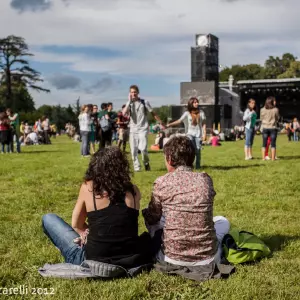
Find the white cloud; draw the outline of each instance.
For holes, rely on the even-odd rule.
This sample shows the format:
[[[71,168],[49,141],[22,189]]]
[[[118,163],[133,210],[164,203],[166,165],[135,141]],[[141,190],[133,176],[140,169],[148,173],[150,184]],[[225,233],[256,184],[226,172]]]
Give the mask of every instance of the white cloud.
[[[0,36],[11,34],[23,36],[32,47],[39,48],[46,45],[69,46],[95,46],[118,50],[125,50],[131,53],[130,57],[93,58],[83,53],[58,54],[35,51],[35,59],[42,62],[54,62],[61,63],[69,74],[72,71],[89,72],[115,74],[126,76],[134,76],[147,75],[164,77],[166,81],[174,82],[182,80],[189,80],[190,74],[190,48],[194,43],[194,33],[213,33],[220,37],[220,64],[226,65],[255,62],[262,63],[270,55],[280,55],[284,52],[291,52],[299,57],[300,47],[298,40],[298,33],[300,29],[299,13],[300,5],[299,0],[242,0],[238,1],[208,0],[155,0],[71,0],[67,1],[53,0],[48,10],[32,12],[28,11],[21,13],[11,8],[10,1],[0,1],[1,16],[0,23]],[[37,97],[36,103],[43,103],[43,99],[54,96],[67,103],[72,97],[76,100],[76,96],[69,91],[55,91],[51,94]],[[118,97],[123,97],[120,91]],[[94,97],[92,94],[85,97]]]

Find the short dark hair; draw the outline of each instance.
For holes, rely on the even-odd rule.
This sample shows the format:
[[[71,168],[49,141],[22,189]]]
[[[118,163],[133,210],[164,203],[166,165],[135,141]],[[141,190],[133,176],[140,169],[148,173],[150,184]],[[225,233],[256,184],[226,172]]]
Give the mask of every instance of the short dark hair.
[[[170,140],[165,144],[164,149],[164,153],[168,162],[169,162],[172,167],[176,168],[181,166],[185,166],[192,167],[195,157],[195,149],[193,145],[191,140],[188,137],[184,136],[177,136],[170,138]]]
[[[108,106],[112,106],[114,104],[112,102],[108,102],[107,105]]]
[[[265,107],[267,109],[272,109],[276,106],[274,106],[275,97],[271,96],[267,98],[265,104],[264,108]]]
[[[102,103],[101,106],[101,110],[105,110],[107,107],[107,103]]]
[[[139,87],[136,85],[131,85],[129,89],[129,90],[133,89],[137,91],[138,94],[139,92]]]

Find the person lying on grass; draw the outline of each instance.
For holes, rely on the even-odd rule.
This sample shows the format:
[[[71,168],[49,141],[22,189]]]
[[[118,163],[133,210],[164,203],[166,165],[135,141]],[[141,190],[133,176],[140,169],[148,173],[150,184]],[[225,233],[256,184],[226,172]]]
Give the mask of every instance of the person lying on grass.
[[[110,147],[106,148],[102,148],[94,154],[91,160],[79,193],[78,199],[72,214],[72,227],[55,214],[47,214],[43,216],[42,221],[43,228],[45,233],[56,247],[60,250],[66,262],[79,265],[86,259],[91,260],[118,265],[127,268],[131,268],[151,262],[150,243],[150,238],[149,234],[144,234],[138,237],[138,220],[141,195],[139,189],[131,183],[129,163],[126,157],[118,147]]]
[[[195,149],[189,138],[184,136],[174,136],[168,141],[164,147],[165,162],[168,172],[167,174],[158,178],[154,184],[151,200],[148,207],[143,210],[143,214],[145,222],[151,236],[156,236],[155,231],[163,229],[162,242],[162,246],[157,255],[158,262],[166,262],[174,265],[185,266],[197,266],[209,264],[214,261],[219,264],[221,255],[221,243],[223,236],[229,232],[230,225],[228,220],[223,217],[213,217],[213,201],[216,194],[214,190],[212,179],[207,173],[203,173],[193,172],[193,162],[195,158]]]

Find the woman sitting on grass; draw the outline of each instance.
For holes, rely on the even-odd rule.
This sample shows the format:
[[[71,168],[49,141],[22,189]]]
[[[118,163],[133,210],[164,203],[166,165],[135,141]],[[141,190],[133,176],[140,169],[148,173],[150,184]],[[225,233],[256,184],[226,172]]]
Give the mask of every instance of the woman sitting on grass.
[[[48,214],[43,217],[42,222],[44,231],[53,243],[61,252],[66,262],[79,265],[86,259],[108,263],[130,268],[151,262],[150,243],[150,236],[146,234],[138,237],[138,220],[141,195],[139,189],[131,183],[129,165],[125,155],[116,147],[110,147],[108,148],[102,148],[94,154],[91,160],[85,176],[85,180],[81,187],[76,205],[73,211],[72,220],[72,227],[55,214]]]

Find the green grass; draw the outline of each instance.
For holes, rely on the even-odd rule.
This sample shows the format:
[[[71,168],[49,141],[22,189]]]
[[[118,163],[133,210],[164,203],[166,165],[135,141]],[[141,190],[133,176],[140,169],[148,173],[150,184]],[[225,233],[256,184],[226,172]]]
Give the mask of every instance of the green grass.
[[[17,287],[22,284],[31,287],[53,288],[56,295],[47,297],[54,299],[237,299],[300,299],[300,143],[288,143],[284,135],[278,141],[278,153],[281,160],[273,162],[264,162],[259,159],[243,161],[243,142],[224,143],[220,148],[205,148],[203,155],[204,170],[213,178],[217,195],[215,199],[214,214],[225,216],[238,228],[253,232],[263,238],[273,251],[272,257],[250,266],[237,266],[236,273],[227,280],[213,280],[200,284],[177,277],[166,276],[153,271],[133,279],[123,279],[106,282],[85,280],[79,281],[52,279],[44,279],[38,274],[37,269],[47,263],[63,262],[61,256],[44,235],[41,228],[41,218],[43,214],[50,212],[56,213],[69,222],[88,160],[79,157],[79,144],[71,142],[65,137],[59,137],[52,145],[23,147],[23,154],[14,154],[0,155],[0,172],[1,176],[0,191],[0,287]],[[133,180],[142,191],[142,208],[146,207],[149,200],[153,182],[159,176],[165,173],[162,153],[150,153],[152,171],[134,174]],[[256,137],[254,153],[256,157],[260,157],[261,137]],[[146,229],[140,216],[140,232]],[[40,298],[29,295],[23,298]],[[17,300],[23,296],[15,296]]]

